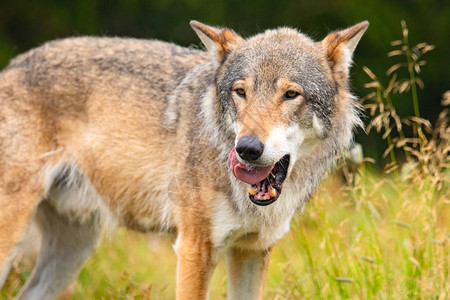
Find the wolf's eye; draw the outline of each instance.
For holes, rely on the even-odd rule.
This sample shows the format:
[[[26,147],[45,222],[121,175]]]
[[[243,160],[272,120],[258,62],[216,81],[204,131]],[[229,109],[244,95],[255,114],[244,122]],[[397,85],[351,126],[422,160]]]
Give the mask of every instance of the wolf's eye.
[[[238,95],[242,97],[246,97],[246,94],[244,89],[242,88],[238,88],[236,89],[235,90],[235,91]]]
[[[295,98],[300,95],[299,94],[299,93],[295,91],[287,91],[284,95],[284,99],[286,100],[290,100]]]

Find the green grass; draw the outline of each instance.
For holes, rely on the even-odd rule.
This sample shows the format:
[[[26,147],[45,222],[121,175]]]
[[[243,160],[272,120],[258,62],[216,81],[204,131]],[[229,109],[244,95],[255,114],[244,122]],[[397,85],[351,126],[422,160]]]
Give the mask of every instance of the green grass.
[[[448,247],[450,218],[449,193],[437,193],[427,189],[404,185],[398,182],[372,175],[364,174],[355,179],[362,182],[350,189],[344,185],[333,191],[329,186],[323,189],[306,210],[305,214],[295,219],[293,223],[293,229],[276,249],[269,279],[269,295],[273,296],[281,294],[285,299],[309,298],[340,299],[448,299],[450,290],[449,271],[450,252]]]
[[[292,223],[292,229],[277,245],[274,249],[266,287],[265,299],[448,299],[450,295],[449,267],[450,255],[449,245],[450,207],[448,185],[439,191],[426,183],[421,186],[360,170],[355,176],[352,184],[345,184],[340,173],[332,177],[320,189],[303,214],[296,217]],[[174,299],[176,259],[169,240],[135,233],[120,229],[106,238],[98,250],[89,260],[81,272],[72,293],[67,299]],[[225,268],[222,260],[213,277],[210,299],[226,299],[226,283]],[[10,277],[1,298],[9,298],[17,291],[17,287],[28,274],[22,269],[20,274],[17,270]]]

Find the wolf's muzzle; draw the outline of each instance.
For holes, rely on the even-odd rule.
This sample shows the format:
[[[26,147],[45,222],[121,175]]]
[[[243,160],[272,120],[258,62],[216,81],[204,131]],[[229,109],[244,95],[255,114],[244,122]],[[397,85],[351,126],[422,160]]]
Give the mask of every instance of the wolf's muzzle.
[[[264,145],[257,137],[249,136],[245,136],[241,138],[240,138],[236,146],[236,151],[241,158],[249,162],[255,161],[256,160],[261,157],[262,154],[264,149]]]

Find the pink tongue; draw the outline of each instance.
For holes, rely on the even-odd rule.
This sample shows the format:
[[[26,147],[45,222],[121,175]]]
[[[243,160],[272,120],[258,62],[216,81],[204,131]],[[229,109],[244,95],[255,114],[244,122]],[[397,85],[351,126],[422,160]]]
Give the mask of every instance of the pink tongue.
[[[228,165],[232,171],[236,178],[246,183],[251,184],[255,184],[263,180],[269,175],[272,170],[274,166],[262,167],[242,164],[237,160],[235,148],[234,147],[230,154],[228,160]]]

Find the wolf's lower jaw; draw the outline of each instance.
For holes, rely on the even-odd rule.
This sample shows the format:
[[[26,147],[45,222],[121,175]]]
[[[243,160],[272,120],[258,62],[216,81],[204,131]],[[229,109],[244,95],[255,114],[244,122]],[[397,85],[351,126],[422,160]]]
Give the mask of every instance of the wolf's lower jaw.
[[[283,183],[287,176],[287,171],[289,166],[290,160],[290,155],[286,155],[276,163],[273,169],[269,175],[263,180],[256,184],[249,185],[248,189],[249,195],[249,199],[255,204],[261,206],[266,206],[276,201],[281,193]]]

